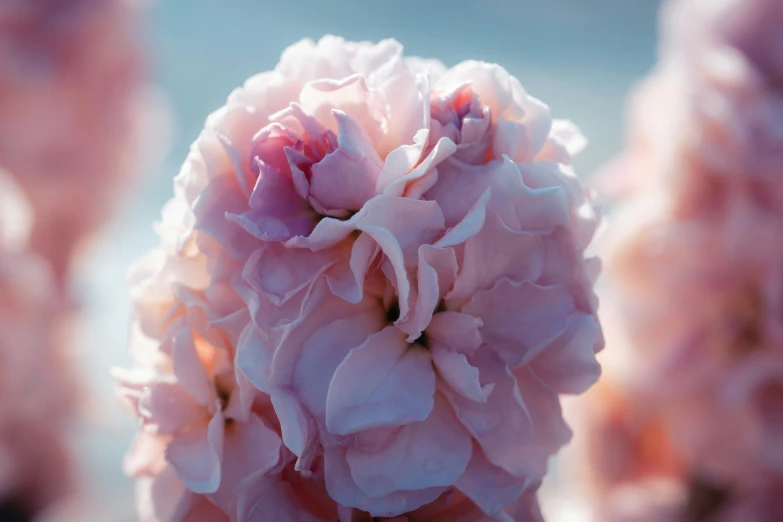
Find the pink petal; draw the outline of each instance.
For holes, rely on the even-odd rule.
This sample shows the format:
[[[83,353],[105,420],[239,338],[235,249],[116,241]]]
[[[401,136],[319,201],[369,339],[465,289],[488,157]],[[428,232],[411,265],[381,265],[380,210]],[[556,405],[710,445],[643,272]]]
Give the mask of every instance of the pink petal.
[[[259,329],[252,323],[248,323],[241,335],[237,347],[237,351],[235,359],[236,369],[250,381],[254,387],[266,394],[270,391],[269,382],[272,358],[274,354],[274,347],[263,331]]]
[[[381,195],[369,200],[361,215],[357,214],[357,228],[371,236],[379,245],[393,268],[400,309],[400,320],[404,321],[408,319],[410,286],[405,264],[413,264],[417,257],[419,247],[423,244],[432,243],[434,238],[441,234],[444,226],[442,214],[436,203]]]
[[[275,388],[291,388],[299,361],[306,346],[318,346],[320,332],[324,329],[328,329],[333,322],[349,318],[355,318],[373,309],[378,317],[382,317],[384,313],[380,304],[376,299],[368,298],[357,304],[351,304],[335,296],[326,281],[321,278],[314,286],[311,297],[307,302],[299,319],[285,327],[278,347],[273,358],[270,385]],[[339,343],[339,339],[329,339],[329,343]],[[350,346],[352,340],[348,338],[349,349],[357,345]]]
[[[409,168],[402,170],[392,170],[407,166],[401,160],[385,164],[379,178],[383,187],[383,194],[391,196],[401,196],[408,195],[408,188],[414,184],[421,183],[424,177],[432,176],[436,171],[436,166],[457,152],[457,146],[449,138],[441,138],[427,156],[420,162]],[[405,154],[406,159],[412,157],[411,152],[406,149]],[[429,185],[430,187],[437,181],[435,177]],[[419,192],[426,192],[426,189]]]
[[[491,189],[487,189],[476,202],[462,220],[448,230],[446,233],[434,246],[443,248],[458,245],[464,243],[467,239],[476,235],[484,226],[486,215],[486,208],[491,195]]]
[[[425,127],[416,132],[413,138],[413,144],[400,145],[389,152],[385,159],[383,168],[377,181],[376,188],[376,194],[384,193],[389,185],[403,177],[419,164],[423,156],[425,147],[428,143],[429,131]],[[404,187],[395,189],[395,192],[404,191]]]
[[[519,171],[513,164],[508,165],[504,162],[494,161],[484,165],[469,165],[457,160],[449,159],[438,166],[438,181],[425,193],[425,198],[437,202],[443,212],[447,227],[453,227],[466,218],[472,209],[478,209],[477,216],[480,220],[484,210],[484,205],[477,206],[477,203],[485,192],[493,185],[497,184],[495,180],[507,170],[512,174]]]
[[[383,164],[374,149],[364,129],[354,120],[342,111],[332,111],[338,123],[338,148],[311,167],[310,195],[315,198],[327,209],[341,209],[357,211],[371,198],[375,195],[375,185]]]
[[[543,270],[545,250],[540,236],[523,232],[515,232],[504,225],[495,214],[489,214],[481,232],[465,241],[464,253],[461,270],[452,290],[447,296],[448,308],[459,308],[479,290],[488,290],[499,279],[504,277],[516,281],[536,281]]]
[[[342,447],[326,448],[324,457],[326,489],[335,501],[344,506],[349,506],[369,512],[371,516],[382,517],[391,517],[415,510],[423,505],[433,501],[444,492],[447,488],[438,487],[411,491],[398,491],[379,498],[369,498],[358,487],[351,474],[351,470],[346,458],[346,449]]]
[[[191,490],[197,493],[214,493],[218,489],[221,478],[221,460],[223,451],[224,421],[222,414],[218,411],[212,418],[208,425],[194,427],[191,431],[173,438],[166,450],[166,458],[186,486]]]
[[[532,367],[537,375],[548,385],[558,392],[563,393],[579,394],[584,392],[597,381],[601,373],[601,367],[595,356],[594,346],[600,335],[600,328],[593,316],[582,314],[573,314],[568,320],[566,328],[562,335],[536,357],[531,363]]]
[[[123,470],[126,474],[134,477],[147,476],[154,476],[162,472],[167,465],[164,457],[164,453],[166,445],[166,439],[155,435],[142,431],[135,436],[130,449],[125,456],[123,464]]]
[[[409,65],[408,60],[402,57],[402,47],[395,41],[397,49],[395,55],[381,66],[373,76],[373,86],[385,93],[388,115],[389,127],[383,140],[378,146],[379,151],[384,155],[401,144],[408,144],[412,142],[415,134],[421,129],[428,129],[430,120],[429,83],[426,76],[419,74]]]
[[[479,368],[482,386],[492,383],[494,387],[486,402],[482,404],[465,398],[444,387],[440,389],[451,403],[459,419],[480,445],[489,461],[516,476],[524,476],[528,471],[528,458],[521,450],[531,438],[534,429],[513,375],[495,355],[487,351],[479,351],[471,362]]]
[[[259,160],[259,176],[249,201],[250,209],[241,213],[229,212],[226,216],[240,225],[253,236],[264,241],[282,241],[298,235],[306,236],[312,231],[317,222],[317,217],[310,205],[297,194],[290,176],[275,169]]]
[[[326,412],[327,427],[331,433],[345,435],[372,428],[400,425],[426,419],[432,409],[435,389],[435,380],[429,353],[421,345],[405,343],[404,334],[392,325],[368,338],[365,343],[351,351],[337,369],[332,379],[327,397]]]
[[[480,319],[464,313],[453,311],[443,311],[434,316],[426,331],[427,336],[433,341],[457,352],[472,356],[484,342],[480,334],[479,330],[483,323]]]
[[[433,361],[440,377],[456,392],[466,398],[476,402],[485,403],[487,399],[479,380],[479,371],[468,362],[465,355],[444,346],[436,342],[430,342]]]
[[[264,294],[274,305],[280,306],[313,283],[314,279],[326,270],[334,258],[327,253],[305,251],[298,249],[287,248],[278,242],[265,243],[250,256],[242,271],[243,278],[257,291]]]
[[[399,491],[451,486],[464,471],[471,454],[471,438],[456,418],[449,403],[439,393],[435,398],[433,409],[427,419],[404,426],[390,445],[378,452],[367,452],[349,448],[346,455],[353,479],[362,491],[373,499]]]
[[[176,332],[173,339],[171,356],[172,360],[173,372],[182,386],[199,404],[209,407],[213,406],[216,396],[212,381],[197,352],[193,335],[189,328],[183,327]]]
[[[396,321],[396,326],[402,331],[408,334],[408,341],[411,342],[418,338],[431,321],[432,315],[439,303],[442,296],[448,292],[456,277],[457,269],[457,261],[453,248],[438,248],[428,245],[422,245],[419,249],[419,256],[417,282],[418,286],[414,288],[415,302],[412,315],[407,321]]]
[[[196,403],[191,395],[181,386],[175,383],[158,383],[147,388],[138,406],[139,414],[143,417],[145,426],[152,427],[156,433],[165,434],[174,434],[194,424],[207,421],[208,415],[203,406]]]
[[[282,438],[287,448],[298,457],[303,457],[316,436],[316,425],[310,414],[306,411],[301,402],[294,394],[286,390],[274,389],[271,393],[271,400],[281,426]]]
[[[229,420],[244,422],[248,419],[252,408],[256,400],[259,396],[259,392],[247,378],[235,367],[234,376],[236,383],[236,387],[231,392],[228,403],[224,409],[224,417]]]
[[[227,214],[244,213],[247,209],[247,199],[233,176],[225,175],[213,179],[197,199],[193,211],[196,218],[197,228],[205,232],[225,248],[229,255],[235,259],[242,259],[247,257],[254,247],[254,242],[248,234],[234,223],[225,218]]]
[[[340,80],[322,79],[310,82],[303,87],[299,97],[300,105],[305,112],[313,115],[319,122],[332,131],[338,130],[331,112],[335,109],[341,110],[358,122],[366,131],[371,142],[376,143],[382,139],[383,133],[382,127],[387,117],[385,110],[384,96],[381,92],[368,88],[364,76],[355,74]]]
[[[301,352],[295,368],[291,385],[310,412],[322,421],[326,420],[327,395],[331,381],[341,363],[345,360],[351,350],[362,345],[371,336],[383,328],[386,320],[377,308],[363,311],[332,322],[321,328],[303,344]]]
[[[248,495],[253,501],[245,501],[240,504],[237,522],[331,522],[335,520],[334,516],[327,517],[315,514],[302,503],[302,499],[296,493],[292,485],[284,481],[268,479],[260,479],[252,486],[252,490]]]
[[[501,468],[494,465],[487,460],[481,447],[474,442],[472,455],[465,471],[455,484],[458,490],[462,492],[481,508],[487,515],[494,515],[516,500],[528,486],[527,480],[514,477]]]
[[[222,472],[220,486],[217,491],[209,496],[210,500],[226,512],[232,512],[236,504],[241,481],[255,473],[264,474],[276,466],[281,459],[282,441],[280,436],[255,414],[251,414],[246,422],[234,422],[226,427],[224,439],[224,449],[222,459]]]
[[[534,357],[550,343],[565,331],[568,319],[575,309],[575,303],[567,288],[563,286],[542,287],[528,283],[516,283],[504,278],[497,281],[495,285],[489,290],[478,292],[462,310],[482,320],[481,334],[486,343],[511,366],[515,367]]]
[[[525,469],[527,475],[537,480],[543,478],[547,470],[548,459],[552,456],[562,447],[570,441],[572,434],[563,417],[558,395],[555,391],[549,388],[528,368],[520,368],[514,372],[518,388],[527,408],[532,423],[533,431],[532,437],[528,438],[520,445],[519,458],[516,462],[516,469],[502,466],[512,473]]]
[[[352,243],[349,263],[335,263],[334,268],[330,269],[326,277],[333,293],[351,303],[359,303],[363,297],[365,277],[371,263],[380,250],[376,242],[368,235],[362,234]]]

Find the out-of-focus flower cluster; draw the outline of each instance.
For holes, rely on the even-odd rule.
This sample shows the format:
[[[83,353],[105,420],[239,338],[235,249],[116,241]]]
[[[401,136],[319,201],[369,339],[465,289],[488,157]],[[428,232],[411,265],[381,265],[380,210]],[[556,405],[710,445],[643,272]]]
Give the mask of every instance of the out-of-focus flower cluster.
[[[132,161],[138,162],[135,132],[141,98],[142,65],[134,5],[130,0],[4,0],[0,6],[0,94],[0,163],[21,186],[34,209],[33,248],[51,262],[59,284],[63,285],[75,254],[84,240],[108,218],[126,184]]]
[[[606,335],[612,348],[603,383],[578,410],[585,433],[580,445],[583,462],[581,482],[591,484],[589,495],[596,503],[595,520],[721,521],[779,522],[783,513],[779,496],[783,485],[783,80],[783,4],[777,0],[674,0],[664,6],[662,56],[659,66],[631,98],[630,146],[602,175],[603,188],[623,197],[614,218],[615,232],[607,242]]]
[[[162,245],[137,264],[130,278],[135,309],[131,345],[139,367],[116,372],[121,397],[141,422],[141,430],[126,460],[127,471],[138,478],[139,505],[143,521],[436,521],[538,520],[535,492],[546,471],[547,460],[572,437],[560,411],[559,393],[583,393],[600,375],[595,354],[603,345],[592,287],[598,264],[583,257],[598,220],[572,169],[571,157],[585,142],[572,124],[551,119],[548,107],[526,93],[518,81],[497,65],[468,61],[448,70],[438,62],[404,57],[398,42],[352,43],[328,36],[317,43],[305,40],[287,49],[275,69],[252,77],[209,117],[174,183],[174,194],[157,226]]]
[[[81,243],[105,221],[127,183],[129,162],[135,157],[142,68],[136,28],[136,7],[126,0],[3,0],[0,4],[0,196],[0,520],[33,520],[74,488],[67,441],[78,401],[71,359],[76,347],[70,345],[79,299],[71,293],[69,275]]]
[[[29,249],[29,238],[33,215],[21,191],[5,172],[0,171],[0,333],[0,464],[0,519],[9,520],[27,519],[69,490],[70,482],[67,475],[67,454],[62,438],[71,409],[72,399],[70,375],[64,368],[65,359],[58,333],[62,325],[59,319],[63,315],[53,276],[46,261]]]

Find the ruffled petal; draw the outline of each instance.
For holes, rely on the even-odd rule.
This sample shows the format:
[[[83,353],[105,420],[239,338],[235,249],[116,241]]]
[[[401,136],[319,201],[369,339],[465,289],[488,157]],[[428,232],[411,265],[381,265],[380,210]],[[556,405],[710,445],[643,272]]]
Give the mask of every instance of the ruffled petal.
[[[391,443],[382,450],[375,452],[348,449],[346,456],[354,481],[369,498],[377,498],[388,495],[396,491],[411,491],[452,485],[464,471],[471,454],[471,437],[456,418],[448,402],[440,395],[436,394],[432,411],[425,421],[410,423],[402,428]]]
[[[575,309],[575,303],[567,288],[562,286],[542,287],[527,283],[516,283],[504,278],[499,280],[490,290],[478,292],[464,308],[465,312],[482,320],[481,335],[491,349],[500,355],[509,366],[515,367],[533,358],[556,338],[565,331],[568,319]]]
[[[329,431],[336,434],[345,435],[372,428],[401,425],[426,419],[432,409],[435,390],[435,376],[432,370],[430,355],[423,346],[406,342],[403,333],[394,327],[390,326],[368,338],[364,344],[352,350],[336,370],[330,384],[326,404],[326,423]]]
[[[175,437],[169,444],[166,450],[166,458],[179,477],[190,490],[196,493],[213,493],[218,490],[221,479],[221,462],[223,450],[224,426],[225,422],[221,412],[216,412],[208,424],[197,426],[186,433]]]

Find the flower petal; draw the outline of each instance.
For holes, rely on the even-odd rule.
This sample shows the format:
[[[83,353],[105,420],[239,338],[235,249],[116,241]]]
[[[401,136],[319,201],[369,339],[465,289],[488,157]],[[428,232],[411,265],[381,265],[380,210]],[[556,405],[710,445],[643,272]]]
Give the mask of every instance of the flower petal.
[[[375,195],[375,186],[383,164],[382,160],[375,151],[364,129],[353,119],[342,111],[334,110],[333,114],[338,124],[338,148],[311,167],[310,188],[309,192],[324,208],[329,209],[358,211],[370,199]]]
[[[584,392],[597,381],[601,373],[601,367],[596,359],[595,346],[600,337],[600,328],[593,316],[582,314],[573,314],[568,320],[566,328],[562,335],[536,357],[531,363],[532,367],[537,375],[548,385],[560,393],[580,394]]]
[[[226,427],[224,439],[225,447],[222,457],[222,470],[220,486],[216,492],[209,495],[210,500],[226,512],[231,512],[236,504],[240,483],[246,478],[253,474],[263,474],[275,467],[281,459],[282,441],[280,436],[255,414],[251,414],[246,422],[234,422]]]
[[[429,353],[420,345],[406,343],[403,333],[394,327],[390,326],[368,338],[365,343],[351,351],[335,372],[330,385],[326,405],[326,423],[330,432],[341,435],[345,435],[372,428],[400,425],[426,419],[432,409],[435,389],[435,378]]]
[[[479,371],[468,362],[465,355],[437,343],[430,343],[433,360],[440,376],[453,390],[466,398],[477,402],[484,403],[488,400],[479,381]]]
[[[211,408],[216,398],[215,390],[208,372],[199,356],[193,335],[189,328],[183,327],[177,331],[173,337],[171,355],[173,372],[179,382],[198,403]]]
[[[408,342],[416,340],[429,325],[442,296],[449,291],[456,277],[458,267],[455,252],[450,248],[438,248],[428,245],[422,245],[419,249],[418,262],[417,287],[412,288],[411,300],[415,300],[412,313],[407,321],[396,321],[395,325],[402,331],[408,334]]]
[[[221,412],[216,412],[210,421],[208,425],[197,426],[185,434],[174,437],[167,447],[166,458],[186,486],[195,493],[214,493],[218,489],[221,479],[221,460],[223,451],[224,421]]]
[[[516,283],[504,278],[497,281],[490,290],[477,292],[463,310],[467,313],[482,320],[481,335],[488,345],[510,366],[515,367],[534,357],[565,330],[568,318],[575,311],[575,301],[565,286],[542,287],[528,283]]]
[[[485,404],[478,403],[450,391],[446,386],[440,389],[452,405],[459,419],[480,445],[489,461],[516,476],[524,476],[528,471],[528,458],[521,450],[532,436],[533,427],[525,405],[517,387],[515,378],[503,363],[495,355],[488,351],[479,351],[471,362],[479,368],[482,386],[492,383],[494,387]]]
[[[203,406],[196,403],[192,396],[179,384],[162,382],[154,384],[145,390],[138,405],[139,415],[143,418],[145,427],[151,427],[156,433],[165,434],[174,434],[194,424],[205,421],[208,416]]]
[[[472,356],[484,342],[480,334],[479,330],[483,323],[480,319],[464,313],[453,311],[444,311],[433,316],[432,320],[426,331],[427,336],[433,341],[457,352]]]
[[[255,388],[265,393],[270,393],[269,378],[271,370],[271,363],[274,353],[274,347],[266,335],[251,322],[243,330],[238,343],[235,359],[236,370],[246,377]]]
[[[475,503],[488,515],[494,515],[516,500],[528,486],[528,481],[513,476],[501,468],[494,465],[488,461],[481,447],[474,441],[472,456],[463,475],[456,481],[455,486]]]
[[[433,408],[426,420],[405,425],[390,445],[378,452],[368,452],[349,448],[346,455],[353,479],[363,492],[373,499],[387,495],[396,491],[419,490],[441,486],[451,486],[464,471],[471,454],[471,437],[456,418],[448,402],[437,393]]]
[[[438,498],[447,488],[440,487],[409,491],[398,491],[379,498],[369,498],[358,487],[351,474],[351,470],[346,457],[346,450],[343,446],[342,447],[326,448],[324,458],[326,487],[329,494],[335,501],[344,506],[349,506],[369,512],[371,516],[380,517],[393,517],[416,509]]]
[[[481,232],[466,241],[461,269],[453,289],[446,297],[449,308],[459,308],[478,291],[489,289],[499,278],[504,277],[517,281],[535,281],[543,271],[545,248],[540,236],[523,232],[515,232],[503,224],[497,215],[489,214]]]

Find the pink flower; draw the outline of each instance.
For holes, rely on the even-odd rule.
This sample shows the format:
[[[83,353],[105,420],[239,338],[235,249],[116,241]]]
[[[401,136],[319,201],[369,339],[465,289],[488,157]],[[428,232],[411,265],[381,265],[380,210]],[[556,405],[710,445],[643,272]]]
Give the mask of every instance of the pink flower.
[[[135,13],[129,2],[122,0],[83,1],[79,0],[8,0],[0,8],[0,60],[3,72],[0,82],[0,110],[4,115],[0,128],[0,165],[11,173],[24,190],[36,214],[36,223],[31,240],[34,249],[50,261],[61,284],[71,259],[85,237],[100,225],[121,195],[128,172],[129,155],[136,152],[134,113],[138,112],[139,85],[141,77],[140,51],[134,30]]]
[[[28,251],[31,212],[19,188],[0,170],[0,329],[3,334],[0,340],[0,514],[7,517],[16,509],[28,516],[34,516],[70,491],[68,476],[69,467],[66,443],[63,436],[72,407],[72,384],[65,359],[58,343],[58,330],[62,327],[58,315],[63,312],[61,302],[57,298],[51,273],[45,262]]]
[[[165,427],[165,464],[191,492],[202,495],[230,516],[234,508],[213,495],[236,499],[236,481],[224,485],[225,455],[259,452],[230,441],[226,434],[260,415],[275,435],[254,444],[296,461],[284,469],[259,467],[241,479],[258,485],[260,509],[273,498],[269,488],[284,487],[299,496],[297,476],[321,483],[339,517],[429,517],[456,502],[477,521],[488,518],[527,520],[548,460],[571,437],[560,411],[558,393],[582,393],[601,372],[594,355],[602,345],[592,286],[596,265],[583,259],[598,220],[571,167],[571,155],[585,144],[575,126],[551,120],[547,106],[527,94],[517,80],[499,66],[469,61],[447,71],[435,63],[403,58],[401,46],[393,41],[353,44],[328,36],[316,44],[304,41],[288,49],[274,71],[255,76],[230,96],[227,105],[212,114],[175,183],[175,197],[164,210],[162,247],[140,264],[133,277],[139,340],[134,349],[143,365],[163,371],[163,381],[121,382],[132,407],[149,428],[158,431],[171,413],[154,414],[143,395],[157,389],[178,412],[192,411],[184,421]],[[200,436],[180,460],[181,433]],[[524,492],[528,508],[514,509]]]
[[[664,48],[670,52],[697,54],[709,47],[728,45],[736,49],[747,58],[766,80],[780,88],[783,84],[783,39],[780,35],[780,27],[783,22],[783,7],[774,0],[727,0],[719,2],[711,2],[707,0],[681,0],[669,2],[663,12]]]
[[[632,100],[631,144],[605,178],[607,188],[624,187],[626,199],[617,208],[615,229],[606,244],[607,272],[605,305],[615,321],[605,321],[616,336],[616,365],[607,365],[607,376],[634,419],[647,419],[658,427],[659,444],[652,453],[654,462],[666,462],[671,454],[678,466],[670,469],[642,466],[644,473],[634,473],[634,459],[617,459],[617,442],[606,434],[607,423],[600,405],[585,405],[582,410],[593,413],[590,450],[603,487],[596,501],[601,520],[664,520],[766,520],[757,506],[765,505],[783,474],[780,447],[783,440],[779,411],[783,405],[781,373],[783,337],[783,251],[779,237],[783,224],[783,195],[779,178],[783,147],[780,20],[783,13],[778,2],[708,2],[685,0],[671,3],[665,11],[662,61]],[[681,493],[657,507],[654,502],[633,514],[616,502],[626,492],[646,491],[650,475],[672,482]],[[638,425],[620,432],[626,443],[638,438]]]

